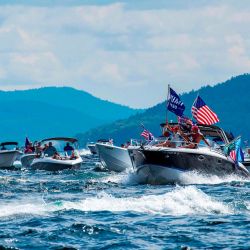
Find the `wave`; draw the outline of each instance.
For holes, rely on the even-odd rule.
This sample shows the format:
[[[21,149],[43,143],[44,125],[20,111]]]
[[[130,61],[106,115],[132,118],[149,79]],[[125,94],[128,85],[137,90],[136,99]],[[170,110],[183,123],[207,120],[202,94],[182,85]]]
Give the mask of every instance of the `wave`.
[[[90,150],[86,149],[79,149],[78,151],[81,156],[87,155],[91,155],[91,154]]]
[[[212,185],[225,183],[238,182],[245,182],[249,183],[250,182],[249,178],[248,180],[243,177],[241,177],[237,175],[227,175],[223,176],[209,175],[203,174],[193,171],[191,172],[185,172],[180,175],[180,184],[212,184]]]
[[[237,175],[227,175],[223,176],[209,175],[203,174],[195,171],[192,171],[188,172],[180,172],[178,175],[178,179],[176,180],[176,184],[183,185],[189,185],[202,184],[215,185],[219,184],[235,182],[250,183],[250,180],[243,177],[241,177]],[[107,183],[112,182],[110,183],[115,183],[127,185],[134,185],[138,184],[143,183],[140,178],[136,173],[132,172],[128,173],[126,173],[112,174],[101,179],[101,182]]]
[[[59,201],[46,204],[42,200],[38,201],[23,202],[1,205],[0,208],[0,217],[6,216],[10,216],[18,214],[32,214],[43,215],[53,212],[63,210],[75,210],[87,212],[109,211],[112,212],[134,212],[152,214],[171,215],[176,216],[180,215],[199,214],[233,214],[234,210],[230,206],[211,197],[194,186],[189,186],[185,187],[177,187],[167,193],[159,195],[146,195],[139,197],[118,197],[102,192],[97,196],[84,199],[76,202],[66,201]]]

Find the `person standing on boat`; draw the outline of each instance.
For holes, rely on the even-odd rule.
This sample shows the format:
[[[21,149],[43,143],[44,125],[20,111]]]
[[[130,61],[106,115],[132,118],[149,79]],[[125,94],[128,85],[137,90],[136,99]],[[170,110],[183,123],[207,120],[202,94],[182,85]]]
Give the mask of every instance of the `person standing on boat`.
[[[175,148],[181,145],[182,141],[182,138],[179,132],[180,132],[180,129],[178,125],[176,125],[172,127],[167,123],[164,127],[163,130],[163,135],[167,137],[167,140],[164,142],[157,145],[155,146],[161,147],[159,146],[167,147],[171,147]]]
[[[185,145],[185,148],[189,148],[193,149],[197,148],[200,142],[203,141],[204,141],[207,146],[210,147],[210,145],[207,140],[206,140],[204,136],[200,131],[198,126],[194,125],[195,126],[192,126],[191,132],[188,137],[189,137],[189,141],[190,141],[186,147]]]
[[[49,142],[49,144],[48,148],[44,150],[44,154],[48,156],[48,157],[52,157],[57,151],[55,147],[53,146],[52,142]]]
[[[35,153],[36,153],[38,157],[40,157],[43,151],[43,149],[41,145],[41,142],[38,142],[35,147]]]

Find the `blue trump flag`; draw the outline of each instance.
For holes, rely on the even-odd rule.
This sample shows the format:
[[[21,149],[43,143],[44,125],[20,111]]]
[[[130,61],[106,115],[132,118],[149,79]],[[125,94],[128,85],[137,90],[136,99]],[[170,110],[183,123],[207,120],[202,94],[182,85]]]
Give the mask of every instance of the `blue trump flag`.
[[[181,100],[178,94],[171,88],[169,88],[169,95],[167,105],[167,109],[171,112],[172,112],[178,116],[182,117],[185,110],[185,106],[183,102]]]

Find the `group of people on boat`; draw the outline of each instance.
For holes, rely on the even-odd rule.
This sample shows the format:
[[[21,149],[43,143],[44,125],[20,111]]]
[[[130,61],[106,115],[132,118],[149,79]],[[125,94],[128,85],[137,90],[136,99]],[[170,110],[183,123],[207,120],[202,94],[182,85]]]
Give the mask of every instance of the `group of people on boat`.
[[[43,154],[54,159],[63,159],[55,147],[54,147],[52,142],[46,143],[42,146],[41,142],[35,142],[34,145],[31,141],[28,145],[26,145],[24,152],[26,154],[30,154],[35,153],[39,158]],[[69,142],[67,142],[64,148],[64,152],[65,152],[68,154],[66,155],[70,155],[69,159],[76,159],[77,156],[75,155],[73,146],[71,146]]]
[[[194,149],[198,147],[199,143],[203,140],[207,146],[210,147],[209,143],[201,132],[198,126],[193,124],[191,120],[187,120],[183,123],[177,125],[171,126],[167,123],[166,124],[163,128],[163,136],[168,138],[163,142],[158,144],[155,146],[162,147],[171,147],[175,148],[178,147]]]

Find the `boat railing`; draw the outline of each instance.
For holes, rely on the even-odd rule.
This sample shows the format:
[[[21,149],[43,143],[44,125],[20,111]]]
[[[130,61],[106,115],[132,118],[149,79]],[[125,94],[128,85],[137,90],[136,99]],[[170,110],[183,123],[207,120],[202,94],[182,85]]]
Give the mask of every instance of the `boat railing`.
[[[74,149],[73,151],[72,149],[70,154],[69,152],[71,151],[64,151],[58,150],[56,151],[60,156],[61,157],[64,159],[71,158],[72,156],[73,155],[78,158],[79,156],[80,158],[80,154],[78,149]],[[49,156],[49,155],[43,152],[39,153],[35,153],[38,159],[39,158],[43,158],[52,157],[54,156]]]
[[[146,145],[146,146],[150,147],[152,146],[156,147],[177,148],[187,148],[191,149],[206,148],[210,150],[224,155],[223,149],[224,147],[224,145],[220,145],[214,142],[209,141],[210,146],[207,145],[203,142],[198,143],[188,142],[184,140],[171,140],[164,138],[155,138],[155,139]]]

